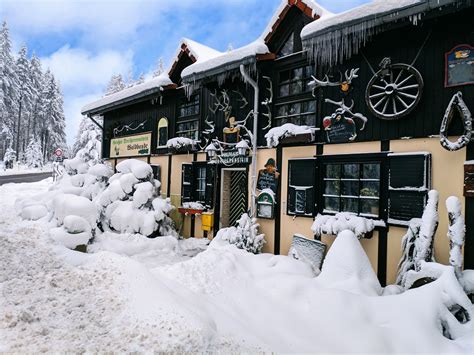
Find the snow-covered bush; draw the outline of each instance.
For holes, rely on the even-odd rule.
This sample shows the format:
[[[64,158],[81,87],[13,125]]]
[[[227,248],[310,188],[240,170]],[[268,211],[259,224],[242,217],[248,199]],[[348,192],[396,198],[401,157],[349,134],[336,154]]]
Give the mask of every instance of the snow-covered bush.
[[[16,152],[11,148],[7,148],[4,155],[3,160],[5,162],[12,162],[16,160]]]
[[[347,212],[342,212],[335,215],[326,215],[318,214],[315,219],[311,228],[315,235],[320,236],[323,234],[336,235],[345,230],[350,230],[359,238],[375,229],[375,224],[373,220],[357,216]]]
[[[260,253],[264,243],[265,243],[264,234],[259,234],[258,231],[259,225],[254,217],[253,219],[245,213],[239,219],[237,227],[232,226],[232,227],[220,229],[216,235],[216,239],[221,239],[235,245],[239,248],[255,254]]]
[[[170,235],[177,236],[172,220],[168,217],[168,213],[174,208],[171,204],[169,199],[163,199],[158,193],[161,182],[153,178],[153,172],[151,166],[141,160],[129,159],[118,164],[116,168],[118,172],[109,179],[107,188],[96,197],[96,202],[100,212],[100,219],[102,228],[125,233],[139,233],[145,236],[160,235]]]
[[[73,149],[75,156],[80,158],[92,166],[100,162],[101,160],[101,144],[102,134],[101,129],[89,118],[83,115],[76,138]],[[101,121],[97,117],[95,119]]]

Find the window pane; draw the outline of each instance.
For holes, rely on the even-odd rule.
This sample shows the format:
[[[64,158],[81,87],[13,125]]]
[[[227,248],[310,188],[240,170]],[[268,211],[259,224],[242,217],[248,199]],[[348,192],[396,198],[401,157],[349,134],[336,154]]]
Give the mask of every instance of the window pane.
[[[306,66],[305,68],[305,72],[304,77],[306,78],[310,78],[313,74],[313,70],[312,66]]]
[[[300,94],[303,90],[303,86],[302,81],[299,81],[298,79],[298,81],[291,83],[291,91],[290,89],[291,95]]]
[[[282,105],[277,108],[277,117],[286,116],[287,116],[287,110],[288,106],[286,105]]]
[[[375,216],[379,216],[379,200],[369,199],[361,199],[361,213],[374,215]]]
[[[314,113],[316,110],[316,102],[312,100],[311,101],[307,101],[302,103],[302,113]]]
[[[295,212],[300,213],[305,213],[306,205],[306,190],[296,190],[295,208]]]
[[[326,166],[326,173],[325,177],[330,178],[340,178],[341,166],[342,165],[336,164],[329,164],[327,165]]]
[[[289,106],[289,115],[299,114],[301,111],[301,103],[294,103]]]
[[[331,180],[329,181],[325,181],[325,194],[334,195],[340,195],[340,181],[338,180]]]
[[[379,197],[380,185],[380,183],[375,181],[363,181],[362,183],[362,187],[360,193],[361,196],[374,197]]]
[[[344,164],[343,167],[343,178],[359,178],[359,164]]]
[[[342,193],[340,194],[347,196],[359,196],[359,181],[343,181],[341,182],[342,186]]]
[[[308,115],[303,117],[303,123],[301,124],[311,126],[316,126],[316,116],[314,115]]]
[[[303,75],[303,68],[295,68],[297,69],[293,69],[293,74],[292,72],[293,76],[292,79],[295,80],[302,79]]]
[[[347,212],[359,213],[358,212],[358,201],[360,201],[356,198],[341,198],[342,204],[342,211]]]
[[[289,86],[288,84],[284,84],[279,87],[279,96],[288,96],[289,94]]]
[[[340,210],[340,201],[338,197],[325,197],[324,200],[324,210],[328,211],[339,212]]]
[[[288,83],[290,80],[290,72],[291,71],[288,70],[280,72],[279,77],[279,83],[281,84]]]
[[[364,179],[379,179],[380,177],[380,164],[364,164],[363,167],[363,175],[362,175]]]

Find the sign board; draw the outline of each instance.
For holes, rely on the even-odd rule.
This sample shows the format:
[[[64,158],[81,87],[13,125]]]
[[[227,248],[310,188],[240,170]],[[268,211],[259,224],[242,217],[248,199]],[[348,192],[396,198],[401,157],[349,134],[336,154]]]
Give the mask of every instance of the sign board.
[[[278,184],[278,175],[274,172],[269,172],[265,169],[263,169],[259,171],[257,183],[257,189],[259,190],[270,189],[275,193],[277,192]]]
[[[219,157],[215,162],[211,161],[208,163],[214,163],[218,165],[222,165],[229,166],[240,164],[250,164],[250,157],[246,155],[244,156],[239,154],[237,150],[233,149],[231,150],[223,151],[219,156]]]
[[[257,199],[257,218],[273,219],[274,217],[274,207],[275,203],[274,198],[271,194],[266,192],[261,192],[263,193],[260,193]]]
[[[54,155],[57,157],[61,157],[63,153],[61,149],[59,148],[58,148],[54,151]]]
[[[449,87],[465,85],[474,84],[474,47],[466,44],[462,44],[455,47],[450,51],[445,54],[445,87]]]
[[[151,143],[151,132],[148,133],[140,134],[130,136],[126,136],[112,139],[110,145],[110,158],[120,157],[143,156],[150,155]]]
[[[355,123],[351,118],[346,118],[342,115],[338,115],[335,117],[325,117],[323,124],[325,128],[327,140],[330,143],[341,143],[353,141],[357,136]]]
[[[466,197],[474,197],[474,162],[471,164],[467,164],[467,161],[464,166],[464,194],[462,194]]]

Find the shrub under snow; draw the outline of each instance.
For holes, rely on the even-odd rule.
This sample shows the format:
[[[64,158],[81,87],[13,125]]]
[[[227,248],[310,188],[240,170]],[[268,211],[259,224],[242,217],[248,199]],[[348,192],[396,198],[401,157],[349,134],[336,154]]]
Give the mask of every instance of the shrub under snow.
[[[256,219],[249,216],[245,213],[239,219],[237,227],[232,226],[232,227],[220,229],[217,233],[216,239],[221,239],[235,245],[239,248],[255,254],[260,253],[264,243],[264,234],[258,234],[259,224],[256,223]]]
[[[318,214],[315,218],[314,222],[311,228],[315,235],[320,236],[323,234],[336,235],[345,230],[351,230],[359,239],[365,234],[374,230],[375,224],[373,220],[357,216],[347,212],[342,212],[335,215],[326,215]]]

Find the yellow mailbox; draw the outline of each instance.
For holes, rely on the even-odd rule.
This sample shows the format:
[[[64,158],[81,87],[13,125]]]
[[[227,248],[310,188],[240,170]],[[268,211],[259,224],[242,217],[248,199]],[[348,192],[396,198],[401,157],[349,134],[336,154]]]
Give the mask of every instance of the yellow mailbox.
[[[213,216],[214,216],[212,212],[203,212],[201,216],[202,226],[203,227],[201,227],[203,231],[211,231],[213,227]]]

